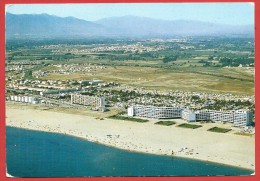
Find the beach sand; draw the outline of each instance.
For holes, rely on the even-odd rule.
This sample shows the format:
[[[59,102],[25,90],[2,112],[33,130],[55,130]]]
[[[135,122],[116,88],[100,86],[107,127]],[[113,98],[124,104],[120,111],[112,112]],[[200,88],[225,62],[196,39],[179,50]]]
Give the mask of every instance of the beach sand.
[[[57,112],[49,110],[41,110],[33,108],[30,106],[13,106],[6,104],[6,125],[21,128],[65,134],[83,138],[93,142],[115,147],[126,150],[164,155],[172,155],[176,156],[220,163],[255,170],[255,141],[254,137],[237,135],[229,133],[213,133],[201,128],[195,129],[191,129],[176,127],[175,125],[169,126],[155,125],[152,121],[144,123],[140,123],[128,121],[115,120],[107,118],[101,120],[91,116],[76,114],[70,114],[62,112]]]

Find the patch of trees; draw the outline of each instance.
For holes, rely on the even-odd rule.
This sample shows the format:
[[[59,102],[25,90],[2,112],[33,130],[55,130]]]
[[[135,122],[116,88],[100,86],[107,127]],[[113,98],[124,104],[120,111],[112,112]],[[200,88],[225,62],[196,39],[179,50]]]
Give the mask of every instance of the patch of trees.
[[[198,63],[207,63],[209,62],[205,60],[202,60],[198,61]]]
[[[168,56],[164,57],[162,61],[164,62],[162,63],[166,63],[176,61],[178,57],[177,55],[173,56]]]
[[[224,66],[239,66],[240,64],[245,65],[253,64],[254,62],[254,58],[232,58],[224,57],[219,59],[219,63],[223,64],[221,65]]]
[[[159,58],[159,54],[156,52],[143,52],[139,54],[139,56],[143,57],[146,58],[144,57],[149,58]]]
[[[213,60],[215,58],[213,56],[209,56],[208,59],[209,60]]]
[[[228,109],[241,108],[248,107],[253,110],[254,110],[254,104],[249,101],[245,101],[237,100],[238,101],[230,100],[216,100],[214,104],[207,106],[208,109],[217,110],[219,110],[224,108]]]
[[[140,56],[141,55],[135,54],[117,54],[119,55],[115,54],[98,54],[97,57],[98,59],[102,59],[117,60],[121,61],[128,60],[145,60],[145,58]]]
[[[67,94],[65,95],[60,95],[58,98],[58,99],[63,100],[70,100],[71,96],[72,95]]]
[[[32,75],[32,70],[29,70],[25,72],[24,78],[27,79],[34,79]]]
[[[195,95],[191,96],[191,99],[194,100],[199,100],[201,98],[199,96]]]

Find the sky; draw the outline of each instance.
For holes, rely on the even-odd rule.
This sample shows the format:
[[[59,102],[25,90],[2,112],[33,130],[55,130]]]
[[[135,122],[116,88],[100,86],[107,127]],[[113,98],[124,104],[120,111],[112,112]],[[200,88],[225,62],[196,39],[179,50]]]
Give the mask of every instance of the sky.
[[[243,25],[254,24],[254,3],[103,3],[99,4],[95,3],[93,4],[22,4],[10,5],[6,6],[6,12],[17,14],[40,14],[45,13],[62,17],[72,16],[78,18],[90,21],[93,21],[105,18],[112,17],[119,17],[129,15],[154,18],[156,19],[169,20],[197,20],[207,22],[217,23],[221,24],[238,25]]]

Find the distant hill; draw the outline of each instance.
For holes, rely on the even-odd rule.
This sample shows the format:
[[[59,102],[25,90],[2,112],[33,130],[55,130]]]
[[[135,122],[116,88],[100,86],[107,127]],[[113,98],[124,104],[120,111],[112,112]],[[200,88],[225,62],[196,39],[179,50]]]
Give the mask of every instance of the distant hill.
[[[44,37],[57,37],[80,36],[89,36],[98,35],[106,32],[105,28],[101,25],[91,22],[79,19],[73,17],[69,17],[63,18],[46,14],[28,14],[16,15],[8,13],[6,15],[6,35],[8,38],[13,36],[17,37],[21,36]]]
[[[199,21],[183,20],[168,21],[164,20],[158,20],[149,18],[133,16],[126,16],[122,17],[117,17],[102,19],[94,23],[100,24],[113,30],[119,34],[123,34],[131,36],[139,36],[148,35],[155,36],[153,35],[165,36],[169,36],[182,35],[186,36],[201,35],[254,35],[254,29],[253,25],[237,26],[218,24]]]
[[[64,18],[46,14],[26,14],[18,15],[7,13],[6,16],[6,34],[7,38],[17,37],[15,38],[24,37],[96,37],[150,37],[162,37],[185,36],[203,36],[207,35],[216,36],[231,36],[235,35],[242,36],[254,36],[254,25],[234,26],[197,21],[183,20],[172,21],[160,20],[149,18],[133,16],[114,17],[102,19],[94,22],[84,20],[72,17],[66,17]]]

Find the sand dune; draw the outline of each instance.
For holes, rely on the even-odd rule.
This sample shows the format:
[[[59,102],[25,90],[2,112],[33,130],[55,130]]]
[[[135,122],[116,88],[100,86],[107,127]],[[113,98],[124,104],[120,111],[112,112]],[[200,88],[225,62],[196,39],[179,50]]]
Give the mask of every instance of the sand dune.
[[[199,129],[194,130],[190,129],[181,128],[174,126],[164,126],[156,125],[152,122],[144,123],[138,123],[134,122],[109,119],[100,120],[93,117],[81,115],[62,113],[45,110],[35,110],[28,107],[26,109],[10,107],[7,104],[6,115],[6,125],[15,127],[66,134],[84,138],[91,141],[131,151],[135,151],[149,153],[165,155],[171,155],[188,158],[200,159],[200,160],[216,162],[255,170],[255,156],[254,137],[243,136],[231,134],[214,133]]]

